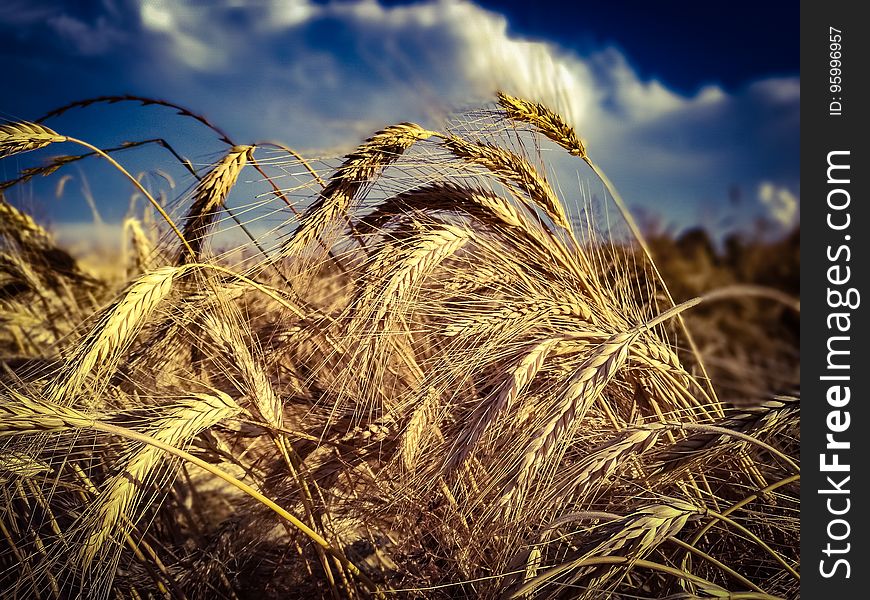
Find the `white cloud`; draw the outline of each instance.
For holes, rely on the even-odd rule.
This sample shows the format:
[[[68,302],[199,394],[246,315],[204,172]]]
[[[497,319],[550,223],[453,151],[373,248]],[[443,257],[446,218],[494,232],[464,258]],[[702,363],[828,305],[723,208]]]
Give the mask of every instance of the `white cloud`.
[[[759,199],[766,209],[768,216],[777,223],[781,225],[785,228],[790,228],[796,223],[799,207],[799,199],[789,190],[783,187],[779,187],[769,181],[765,181],[759,184],[757,195]]]
[[[800,97],[800,86],[798,78],[788,77],[780,77],[762,80],[754,83],[750,86],[750,90],[754,93],[773,103],[788,104],[794,103],[798,101]]]
[[[346,147],[389,122],[412,119],[436,127],[438,117],[459,108],[491,101],[497,88],[547,104],[566,117],[587,142],[592,156],[608,173],[630,202],[656,202],[653,208],[666,213],[727,197],[729,187],[738,186],[753,193],[761,180],[780,191],[800,190],[797,171],[799,79],[773,77],[733,91],[710,85],[687,95],[673,90],[665,80],[642,78],[622,51],[607,47],[584,57],[556,45],[513,35],[504,16],[462,0],[435,0],[388,7],[376,1],[314,3],[310,0],[219,0],[213,3],[192,3],[167,0],[129,0],[141,27],[131,28],[129,18],[106,12],[105,21],[75,19],[56,6],[39,9],[53,14],[55,29],[77,42],[81,52],[110,54],[120,42],[129,46],[123,66],[130,79],[113,82],[118,92],[132,89],[189,105],[232,133],[240,141],[274,138],[303,150]],[[95,35],[112,29],[130,29],[124,39]],[[764,193],[785,206],[779,191]],[[90,87],[105,90],[104,79]],[[101,73],[86,73],[96,81]],[[694,216],[682,214],[683,223]]]
[[[223,3],[206,10],[191,9],[189,5],[161,0],[141,0],[141,19],[146,28],[169,37],[178,61],[189,68],[215,73],[234,61],[255,63],[258,69],[282,67],[290,72],[313,57],[321,63],[318,49],[302,46],[293,38],[301,26],[320,18],[338,19],[360,38],[357,60],[364,56],[384,60],[384,69],[392,68],[397,60],[404,62],[407,71],[418,69],[421,81],[431,74],[446,71],[464,97],[454,93],[441,98],[445,104],[490,100],[496,88],[549,104],[579,127],[597,123],[602,111],[601,103],[607,101],[620,118],[643,123],[694,105],[711,104],[725,100],[724,91],[711,85],[689,99],[674,92],[658,81],[641,81],[624,56],[615,49],[607,49],[585,60],[548,43],[510,37],[505,17],[461,0],[443,0],[386,8],[375,0],[319,6],[305,0]],[[255,30],[271,32],[274,44],[289,43],[299,52],[292,56],[292,64],[277,65],[256,38],[241,42],[226,13],[247,8]],[[429,54],[425,50],[427,40],[452,42],[453,48],[434,47]],[[317,87],[317,76],[300,83]],[[326,79],[334,74],[324,69],[319,74]],[[383,94],[395,101],[395,89]],[[395,56],[405,50],[408,56]]]
[[[265,12],[266,16],[264,20],[265,29],[275,30],[279,30],[300,25],[308,21],[320,13],[320,8],[307,0],[273,0],[266,3]],[[244,6],[245,2],[238,2],[239,6]]]
[[[141,0],[140,17],[144,27],[168,38],[175,57],[181,64],[194,70],[209,71],[219,68],[225,64],[226,58],[224,47],[205,35],[208,22],[206,12],[191,7],[185,3],[176,3],[169,0]]]
[[[649,122],[680,110],[686,110],[696,107],[713,105],[726,100],[727,96],[722,89],[712,85],[704,87],[692,97],[686,97],[676,93],[657,80],[642,81],[623,54],[611,47],[592,57],[592,63],[596,66],[599,77],[595,83],[605,90],[616,112],[623,117],[640,123]]]

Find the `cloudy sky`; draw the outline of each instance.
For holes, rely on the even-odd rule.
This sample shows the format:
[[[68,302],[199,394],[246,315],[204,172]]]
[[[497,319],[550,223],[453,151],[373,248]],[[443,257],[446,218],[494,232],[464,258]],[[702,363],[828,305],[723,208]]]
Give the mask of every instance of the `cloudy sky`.
[[[598,2],[397,1],[235,0],[172,2],[168,0],[98,0],[63,3],[43,0],[5,0],[0,7],[0,46],[6,90],[0,97],[0,119],[35,119],[60,104],[92,96],[127,93],[164,98],[197,109],[240,141],[275,139],[312,154],[341,151],[388,123],[410,120],[433,125],[452,111],[490,100],[496,88],[549,103],[565,115],[587,141],[591,156],[604,168],[629,202],[682,227],[700,224],[711,226],[737,213],[747,220],[763,214],[788,226],[796,221],[799,195],[799,2],[731,2],[698,7],[700,3]],[[47,124],[96,143],[111,145],[128,139],[177,135],[177,143],[198,162],[213,161],[221,147],[207,132],[170,117],[169,111],[118,106],[77,110]],[[52,199],[37,209],[57,224],[92,218],[86,203],[71,192],[60,201]],[[116,221],[125,213],[127,202],[112,202],[109,186],[99,179],[90,183],[104,220]],[[8,178],[39,155],[0,163],[0,178]],[[35,202],[49,182],[38,182],[19,193],[18,202]]]

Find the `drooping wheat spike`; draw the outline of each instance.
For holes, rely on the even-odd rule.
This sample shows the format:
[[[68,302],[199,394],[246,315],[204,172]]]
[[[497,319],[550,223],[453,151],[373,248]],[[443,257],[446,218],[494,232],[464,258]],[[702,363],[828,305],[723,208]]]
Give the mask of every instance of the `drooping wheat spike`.
[[[530,201],[542,209],[553,221],[558,226],[567,231],[571,231],[571,225],[560,200],[547,181],[524,157],[497,146],[475,143],[456,136],[444,137],[443,143],[456,157],[481,166],[490,171],[505,184],[517,186],[526,193]]]
[[[535,344],[513,364],[501,385],[491,398],[482,402],[469,419],[469,423],[458,437],[448,463],[448,471],[460,466],[498,417],[510,409],[539,372],[550,352],[559,342],[560,338],[548,338]]]
[[[486,221],[496,220],[501,226],[514,227],[532,227],[531,223],[522,217],[514,205],[494,193],[478,188],[461,186],[454,183],[444,183],[440,182],[417,187],[392,197],[380,203],[376,209],[357,223],[358,230],[362,235],[381,229],[392,219],[405,218],[416,211],[425,212],[432,212],[440,210],[453,210]]]
[[[580,298],[571,298],[567,293],[565,299],[559,300],[544,296],[535,299],[518,302],[504,302],[499,310],[488,310],[483,313],[471,312],[457,317],[443,327],[441,334],[450,337],[463,337],[510,332],[519,326],[530,326],[558,316],[575,318],[585,322],[593,318],[589,305]]]
[[[546,234],[537,219],[531,219],[513,203],[493,192],[473,187],[441,182],[418,187],[399,194],[381,203],[377,209],[360,221],[360,232],[365,233],[382,227],[392,219],[407,218],[416,211],[429,212],[442,210],[458,212],[474,219],[475,224],[496,230],[502,234],[508,231],[511,235],[501,236],[509,243],[521,246],[524,252],[531,251],[541,256],[542,260],[534,268],[546,268],[554,258],[560,265],[569,270],[575,268],[568,251],[561,242]],[[522,199],[524,207],[526,201]]]
[[[16,254],[0,252],[0,275],[4,276],[0,280],[0,300],[10,300],[21,294],[28,292],[38,292],[41,287],[41,283],[36,273]]]
[[[421,280],[444,260],[454,254],[471,239],[471,231],[467,229],[445,224],[414,238],[414,243],[401,251],[401,258],[393,263],[390,269],[386,286],[378,294],[379,299],[373,317],[374,322],[380,321],[389,311],[399,309],[404,311],[404,303],[410,291],[414,290]]]
[[[68,139],[64,136],[60,135],[48,127],[36,123],[26,122],[0,124],[0,159],[16,154],[46,147],[52,143],[63,142]]]
[[[270,425],[280,428],[284,425],[283,404],[275,392],[261,365],[257,362],[248,346],[249,342],[242,337],[243,328],[240,324],[240,319],[229,320],[226,316],[211,312],[205,312],[202,322],[205,334],[214,340],[239,370],[247,392],[263,419]]]
[[[531,219],[513,203],[495,193],[477,188],[457,185],[452,183],[436,183],[417,187],[392,197],[379,204],[377,208],[357,222],[358,231],[363,235],[374,231],[385,232],[392,221],[396,224],[405,223],[415,215],[430,214],[440,211],[448,211],[461,214],[473,220],[472,227],[484,227],[497,233],[502,242],[517,247],[518,252],[531,253],[540,257],[540,261],[530,261],[521,269],[513,269],[514,273],[524,274],[531,269],[546,272],[553,267],[553,263],[570,272],[576,272],[576,265],[570,253],[561,241],[547,234],[537,219]],[[488,268],[482,264],[481,269]]]
[[[577,562],[595,556],[624,556],[632,560],[643,559],[670,537],[679,533],[692,517],[702,515],[705,511],[692,504],[676,499],[669,499],[667,504],[659,504],[643,507],[624,518],[611,524],[608,530],[612,532],[606,539],[587,552]],[[590,588],[599,589],[619,570],[611,568],[604,573],[594,577],[594,581],[589,583]],[[576,583],[593,572],[594,568],[585,567],[576,571],[571,578],[571,583]]]
[[[169,266],[159,268],[145,274],[133,282],[119,299],[103,311],[90,333],[81,340],[63,370],[50,386],[48,394],[53,401],[60,402],[63,398],[78,392],[88,376],[97,365],[104,371],[111,371],[118,359],[118,353],[128,346],[153,311],[171,291],[174,278],[186,268]]]
[[[234,146],[212,170],[197,184],[194,194],[194,199],[186,217],[183,228],[183,234],[189,245],[193,255],[185,248],[181,251],[177,263],[194,262],[198,259],[203,243],[216,216],[223,207],[229,193],[248,160],[252,157],[254,146]]]
[[[83,270],[77,260],[65,250],[56,245],[50,233],[39,225],[26,213],[6,202],[0,193],[0,244],[13,243],[16,248],[19,262],[41,278],[45,287],[51,288],[51,292],[64,296],[84,297],[90,292],[103,287],[104,282]],[[72,290],[68,284],[73,284]]]
[[[639,359],[643,362],[670,374],[678,380],[682,385],[688,389],[692,382],[692,377],[685,369],[676,353],[670,347],[665,344],[653,339],[643,339],[644,343],[638,344],[632,348],[632,352],[637,354]]]
[[[10,479],[14,477],[31,478],[51,470],[51,466],[38,458],[33,457],[21,452],[0,450],[0,484],[4,484]]]
[[[401,441],[400,455],[404,466],[408,472],[414,473],[417,459],[422,450],[421,444],[433,425],[433,418],[441,399],[437,389],[431,388],[425,394],[413,411]]]
[[[770,398],[755,406],[740,408],[712,425],[725,429],[757,436],[762,433],[775,432],[790,425],[797,425],[800,417],[800,398],[796,396],[783,396]],[[729,447],[725,442],[725,436],[717,433],[693,432],[687,437],[682,439],[663,451],[657,459],[667,464],[669,469],[675,469],[690,459],[702,457],[705,450],[720,452]]]
[[[12,389],[1,387],[0,392],[6,396],[0,396],[0,433],[6,434],[29,433],[90,427],[99,416],[88,414],[77,409],[57,404],[38,398],[31,398]]]
[[[506,115],[509,119],[530,124],[551,140],[564,148],[571,154],[582,158],[586,156],[586,148],[572,127],[566,124],[559,115],[540,103],[535,103],[515,97],[503,92],[497,92],[498,104],[505,110]]]
[[[303,214],[297,227],[282,249],[282,255],[287,256],[296,255],[335,224],[336,220],[346,216],[355,195],[359,189],[366,185],[385,168],[395,161],[415,143],[432,136],[432,132],[412,123],[403,123],[390,126],[378,132],[348,155],[316,200]]]
[[[526,484],[535,471],[549,458],[567,432],[581,419],[601,394],[625,362],[631,344],[640,333],[636,330],[615,334],[606,342],[597,347],[572,375],[547,421],[533,433],[531,441],[526,445],[515,476],[505,487],[502,493],[502,502],[508,501],[516,490]]]
[[[81,547],[81,566],[86,569],[101,553],[107,540],[117,537],[136,522],[136,508],[143,494],[150,486],[149,477],[161,463],[165,454],[162,450],[150,445],[144,445],[128,459],[123,469],[104,484],[95,503],[95,514],[88,516],[87,536]],[[150,423],[148,434],[154,439],[179,448],[197,435],[222,421],[238,414],[242,410],[228,394],[218,391],[214,395],[198,393],[183,401]]]

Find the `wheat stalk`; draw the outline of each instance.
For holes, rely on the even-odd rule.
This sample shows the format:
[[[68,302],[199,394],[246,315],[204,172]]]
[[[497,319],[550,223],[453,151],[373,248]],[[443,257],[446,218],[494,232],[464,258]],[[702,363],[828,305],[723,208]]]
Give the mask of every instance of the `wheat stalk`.
[[[572,127],[566,124],[558,114],[541,104],[518,98],[503,92],[497,92],[498,103],[504,110],[507,118],[532,125],[547,137],[565,149],[571,154],[582,158],[586,156],[586,148]]]
[[[30,433],[90,427],[100,417],[89,415],[75,408],[55,404],[49,401],[30,398],[11,389],[3,388],[3,393],[8,394],[8,398],[2,398],[0,405],[0,433],[6,434],[21,433]]]
[[[572,470],[573,477],[579,484],[576,493],[582,497],[590,488],[603,482],[620,467],[624,465],[628,456],[642,454],[655,445],[660,435],[669,429],[665,424],[652,424],[645,427],[625,431],[613,439],[606,442],[593,451],[578,465],[576,473]]]
[[[131,284],[123,295],[104,311],[89,334],[81,341],[61,373],[50,386],[48,394],[53,401],[59,402],[66,396],[77,393],[89,375],[98,364],[102,370],[110,370],[118,359],[118,353],[129,345],[153,311],[171,293],[173,281],[185,268],[170,266],[156,269],[140,277]]]
[[[17,452],[13,450],[0,450],[0,484],[4,484],[14,477],[27,478],[31,478],[51,470],[50,465],[41,460],[22,452]]]
[[[705,511],[690,503],[676,499],[669,499],[668,503],[642,507],[620,521],[612,524],[616,534],[609,536],[592,550],[586,553],[586,557],[598,555],[604,556],[622,553],[631,545],[630,556],[640,558],[647,556],[663,541],[679,532],[691,517],[703,515]]]
[[[197,184],[193,201],[184,222],[183,235],[188,242],[190,248],[183,248],[178,259],[177,264],[195,261],[199,258],[203,242],[216,216],[223,206],[230,191],[235,184],[240,173],[253,154],[254,146],[235,146]]]
[[[390,220],[398,217],[405,218],[415,211],[427,211],[450,210],[462,212],[485,221],[495,219],[506,227],[531,228],[531,223],[520,214],[517,208],[503,198],[491,192],[477,188],[439,182],[414,188],[385,200],[371,213],[358,222],[358,231],[363,234],[380,228]]]
[[[126,259],[127,268],[128,274],[139,274],[147,270],[150,261],[154,250],[153,245],[150,239],[143,229],[142,225],[138,219],[131,217],[123,221],[123,231],[125,236],[125,240],[129,238],[129,245],[132,246],[133,254],[133,260]],[[128,248],[126,242],[124,248]]]
[[[484,167],[490,171],[503,182],[509,185],[513,184],[525,192],[530,200],[545,211],[555,224],[567,231],[571,231],[571,226],[560,200],[544,177],[524,158],[500,147],[471,142],[455,136],[444,137],[443,143],[456,157]]]
[[[432,132],[412,123],[403,123],[390,126],[375,134],[346,157],[342,164],[319,195],[317,200],[307,209],[300,219],[299,225],[282,248],[282,255],[289,256],[298,254],[314,240],[321,236],[338,218],[347,214],[354,197],[358,190],[365,185],[378,173],[396,160],[415,143],[431,136]]]
[[[283,404],[276,394],[268,378],[260,365],[256,362],[252,353],[241,334],[238,320],[234,319],[232,325],[227,319],[213,312],[206,312],[203,317],[203,324],[206,334],[219,344],[222,349],[231,357],[232,364],[239,369],[248,392],[257,409],[265,421],[272,426],[279,429],[284,426]]]
[[[27,291],[38,292],[42,286],[39,278],[29,265],[22,261],[18,255],[4,252],[0,252],[0,271],[19,286],[23,285],[25,290],[20,290],[6,289],[9,284],[9,280],[3,281],[3,299],[9,299],[22,291]]]
[[[87,517],[91,521],[90,530],[81,548],[81,567],[88,568],[101,551],[105,543],[136,522],[134,515],[138,503],[148,484],[149,475],[157,468],[163,459],[164,452],[155,446],[145,445],[128,459],[123,469],[104,484],[95,504],[95,515]],[[174,447],[182,446],[195,436],[221,422],[238,414],[242,409],[225,393],[216,390],[215,394],[195,394],[150,423],[149,435],[154,439]]]
[[[413,412],[401,440],[400,453],[402,462],[406,470],[413,473],[417,463],[417,459],[422,449],[421,444],[429,430],[437,426],[433,424],[433,418],[440,402],[440,393],[433,388],[428,390]]]
[[[635,563],[639,563],[663,542],[681,531],[691,518],[704,514],[703,510],[689,503],[676,499],[669,499],[667,504],[658,504],[643,507],[623,518],[608,524],[604,540],[579,557],[552,568],[528,582],[509,597],[518,598],[554,581],[565,572],[573,571],[571,578],[565,584],[574,586],[581,580],[594,572],[597,567],[592,565],[596,557],[625,557],[627,561],[616,563],[620,566],[630,567]],[[596,577],[591,581],[584,582],[589,590],[600,590],[616,570],[611,568],[605,573]]]
[[[419,284],[421,280],[444,260],[454,254],[471,239],[470,230],[445,224],[439,227],[416,237],[413,244],[402,250],[401,259],[392,264],[384,289],[380,292],[378,303],[373,316],[373,322],[379,322],[391,310],[402,309],[410,290]]]
[[[575,372],[569,380],[550,416],[532,435],[532,439],[525,447],[519,466],[513,479],[503,489],[501,499],[502,503],[508,501],[517,489],[526,485],[531,475],[555,450],[561,441],[570,430],[585,414],[604,390],[625,362],[631,344],[640,333],[636,330],[617,334],[597,347]]]
[[[11,205],[0,194],[0,226],[3,232],[17,241],[24,250],[30,247],[43,249],[53,247],[54,243],[50,234],[45,229],[35,222],[31,216]]]
[[[447,468],[452,471],[464,462],[470,453],[499,416],[510,409],[539,372],[551,351],[560,342],[560,338],[549,338],[536,343],[512,365],[497,392],[487,401],[481,403],[469,420],[469,424],[460,434],[449,459]]]
[[[0,159],[16,154],[43,148],[53,143],[63,142],[68,139],[47,127],[37,123],[24,122],[0,124]]]

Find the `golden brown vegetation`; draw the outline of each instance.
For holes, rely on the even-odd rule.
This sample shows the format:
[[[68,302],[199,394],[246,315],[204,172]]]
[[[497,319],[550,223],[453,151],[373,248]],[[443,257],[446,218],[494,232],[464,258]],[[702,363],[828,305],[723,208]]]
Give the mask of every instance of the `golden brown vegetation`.
[[[724,255],[698,239],[651,235],[640,251],[620,232],[603,228],[591,203],[565,201],[548,179],[539,148],[569,152],[598,171],[577,134],[548,108],[500,93],[498,106],[472,113],[450,130],[440,133],[407,123],[386,127],[349,154],[325,178],[289,149],[263,157],[265,146],[237,145],[206,120],[169,103],[129,97],[95,99],[165,105],[216,130],[229,151],[202,175],[184,161],[198,181],[182,207],[179,227],[155,196],[130,177],[165,222],[130,214],[123,229],[130,242],[123,278],[91,276],[28,215],[0,201],[0,346],[3,358],[0,389],[0,586],[9,597],[166,598],[420,597],[425,598],[795,598],[799,588],[799,400],[789,393],[798,385],[795,331],[799,308],[783,291],[795,293],[796,238],[768,246],[731,241]],[[272,189],[261,205],[286,219],[281,242],[272,244],[235,213],[227,200],[246,168],[256,170]],[[4,156],[70,141],[90,150],[25,172],[24,178],[91,156],[111,159],[111,154],[32,122],[0,126],[0,151]],[[251,239],[225,255],[212,241],[227,217]],[[781,259],[780,291],[761,288],[770,256]],[[314,174],[296,187],[280,188],[274,170],[284,170]]]

